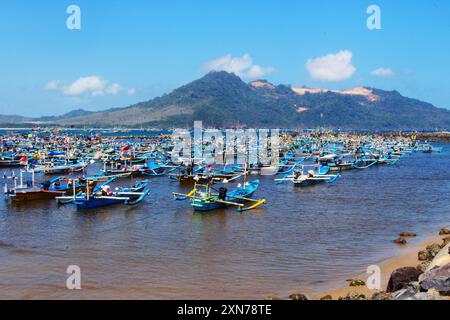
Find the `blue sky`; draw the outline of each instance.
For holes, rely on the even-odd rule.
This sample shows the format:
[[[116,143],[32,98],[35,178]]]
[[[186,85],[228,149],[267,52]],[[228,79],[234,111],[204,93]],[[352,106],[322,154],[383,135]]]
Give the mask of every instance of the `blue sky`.
[[[211,69],[235,70],[248,81],[254,78],[265,78],[275,83],[336,89],[347,89],[362,85],[398,91],[405,95],[430,102],[440,107],[450,107],[449,77],[450,73],[450,1],[444,0],[378,1],[351,0],[343,1],[259,0],[173,1],[39,0],[2,1],[0,8],[0,114],[18,114],[27,116],[58,115],[77,108],[97,110],[113,107],[122,107],[160,95],[201,76]],[[369,30],[366,25],[367,16],[366,9],[370,4],[377,4],[381,9],[382,30]],[[76,3],[81,9],[81,30],[70,30],[66,27],[67,7]],[[337,68],[338,76],[326,68]]]

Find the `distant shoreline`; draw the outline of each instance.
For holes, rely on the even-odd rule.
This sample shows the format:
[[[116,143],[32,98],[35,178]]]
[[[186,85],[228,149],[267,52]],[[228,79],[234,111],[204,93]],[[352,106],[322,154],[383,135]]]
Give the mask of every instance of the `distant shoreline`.
[[[439,142],[450,142],[450,132],[444,131],[427,132],[401,131],[384,131],[384,132],[373,130],[335,130],[334,133],[351,133],[357,135],[363,135],[369,133],[392,138],[399,136],[413,138],[418,141]],[[160,132],[173,130],[173,128],[168,129],[150,128],[72,128],[58,127],[60,131],[76,132],[77,131],[102,131],[110,133],[118,132],[123,133],[134,131],[151,132]],[[36,127],[0,127],[0,131],[17,131],[36,130]],[[286,131],[299,132],[307,132],[313,129],[304,129],[300,130],[290,129],[286,129]],[[57,127],[49,127],[50,128],[41,128],[41,130],[53,130]],[[133,134],[132,137],[139,137],[139,134]]]

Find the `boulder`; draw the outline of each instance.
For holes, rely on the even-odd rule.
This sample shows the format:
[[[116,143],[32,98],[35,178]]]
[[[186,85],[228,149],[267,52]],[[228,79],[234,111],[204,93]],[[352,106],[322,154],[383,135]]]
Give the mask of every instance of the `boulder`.
[[[407,243],[406,239],[405,239],[401,237],[398,238],[392,241],[397,244],[403,245],[407,244]]]
[[[450,230],[446,228],[442,228],[439,232],[439,235],[450,235]]]
[[[364,294],[360,294],[356,292],[351,292],[349,293],[343,297],[341,296],[337,299],[340,300],[367,300],[366,296]]]
[[[410,282],[417,281],[422,271],[414,267],[403,267],[397,269],[393,271],[388,282],[387,288],[386,292],[394,292],[406,288]]]
[[[426,292],[417,292],[411,300],[442,300],[440,293],[433,289],[431,289]]]
[[[446,296],[450,296],[450,263],[443,266],[436,266],[431,269],[420,275],[419,280],[420,287],[422,291],[427,291],[431,289],[435,289],[437,291],[442,295]]]
[[[441,245],[437,244],[439,243],[436,243],[432,244],[426,247],[426,249],[430,254],[433,257],[437,255],[437,254],[441,249]]]
[[[418,293],[418,291],[415,287],[411,286],[406,286],[406,287],[400,290],[396,291],[392,294],[393,299],[396,300],[412,300],[414,296]]]
[[[410,232],[402,232],[398,235],[401,237],[416,237],[416,233]]]
[[[418,269],[423,272],[425,272],[430,264],[432,262],[428,261],[423,261],[417,266],[417,270]]]
[[[392,299],[392,295],[391,294],[384,291],[380,291],[382,292],[377,292],[372,295],[372,300],[390,300]]]
[[[349,284],[349,286],[355,287],[360,286],[364,286],[366,285],[365,281],[357,279],[352,279]]]
[[[443,266],[450,263],[450,256],[449,252],[450,248],[450,243],[449,243],[438,252],[432,260],[428,266],[426,270],[427,271],[437,266]]]
[[[418,260],[421,261],[428,261],[432,259],[432,256],[428,250],[422,250],[418,252]]]
[[[326,295],[322,297],[321,296],[320,300],[332,300],[332,296],[330,295]]]
[[[442,248],[446,246],[446,245],[450,243],[450,236],[448,236],[442,239],[443,243],[441,245]]]
[[[297,294],[291,294],[289,297],[290,300],[308,300],[308,299],[305,295],[300,293],[295,293]]]
[[[418,290],[411,286],[404,289],[403,289],[392,294],[395,301],[396,300],[442,300],[441,296],[438,294],[440,293],[433,289],[431,289],[427,292],[423,292],[417,291]]]

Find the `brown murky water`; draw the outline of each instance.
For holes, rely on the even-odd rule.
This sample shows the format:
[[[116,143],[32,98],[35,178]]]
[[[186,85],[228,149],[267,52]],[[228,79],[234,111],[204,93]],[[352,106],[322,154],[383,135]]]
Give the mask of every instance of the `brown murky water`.
[[[419,237],[410,241],[420,241],[450,221],[450,154],[448,145],[444,145],[444,152],[437,154],[417,153],[406,157],[397,165],[343,173],[343,177],[332,184],[303,189],[285,185],[275,185],[271,178],[262,178],[262,184],[255,196],[267,198],[267,204],[260,209],[242,214],[230,209],[206,213],[193,213],[188,203],[172,201],[171,192],[181,189],[166,177],[151,179],[151,195],[137,207],[117,206],[88,211],[78,211],[72,206],[59,207],[51,200],[22,206],[12,205],[2,199],[0,203],[0,298],[5,299],[101,299],[112,299],[243,298],[258,299],[270,295],[284,296],[291,290],[299,288],[308,295],[328,288],[333,281],[364,270],[375,261],[397,253],[400,249],[391,242],[398,232],[407,230],[417,232]],[[66,269],[70,265],[80,265],[82,276],[82,291],[72,291],[65,289]]]

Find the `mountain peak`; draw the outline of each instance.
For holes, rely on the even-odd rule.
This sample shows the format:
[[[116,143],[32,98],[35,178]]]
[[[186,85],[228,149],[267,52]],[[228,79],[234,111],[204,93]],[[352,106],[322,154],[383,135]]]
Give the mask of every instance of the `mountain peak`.
[[[191,127],[196,120],[200,120],[207,126],[226,128],[241,125],[257,128],[307,128],[322,127],[346,129],[394,129],[399,130],[412,129],[416,130],[445,129],[450,128],[450,110],[436,108],[431,104],[401,96],[398,92],[366,87],[361,87],[345,90],[333,90],[317,88],[295,87],[274,84],[262,79],[246,83],[235,74],[224,71],[214,71],[169,93],[151,100],[124,108],[116,108],[94,113],[83,110],[76,110],[64,116],[32,119],[50,124],[79,126],[88,125],[95,127],[112,126],[138,126],[168,128],[179,127]],[[10,122],[10,118],[2,121]]]
[[[206,74],[206,75],[199,79],[200,80],[218,80],[227,81],[225,80],[232,81],[242,81],[241,78],[234,73],[229,72],[225,71],[211,71]]]

